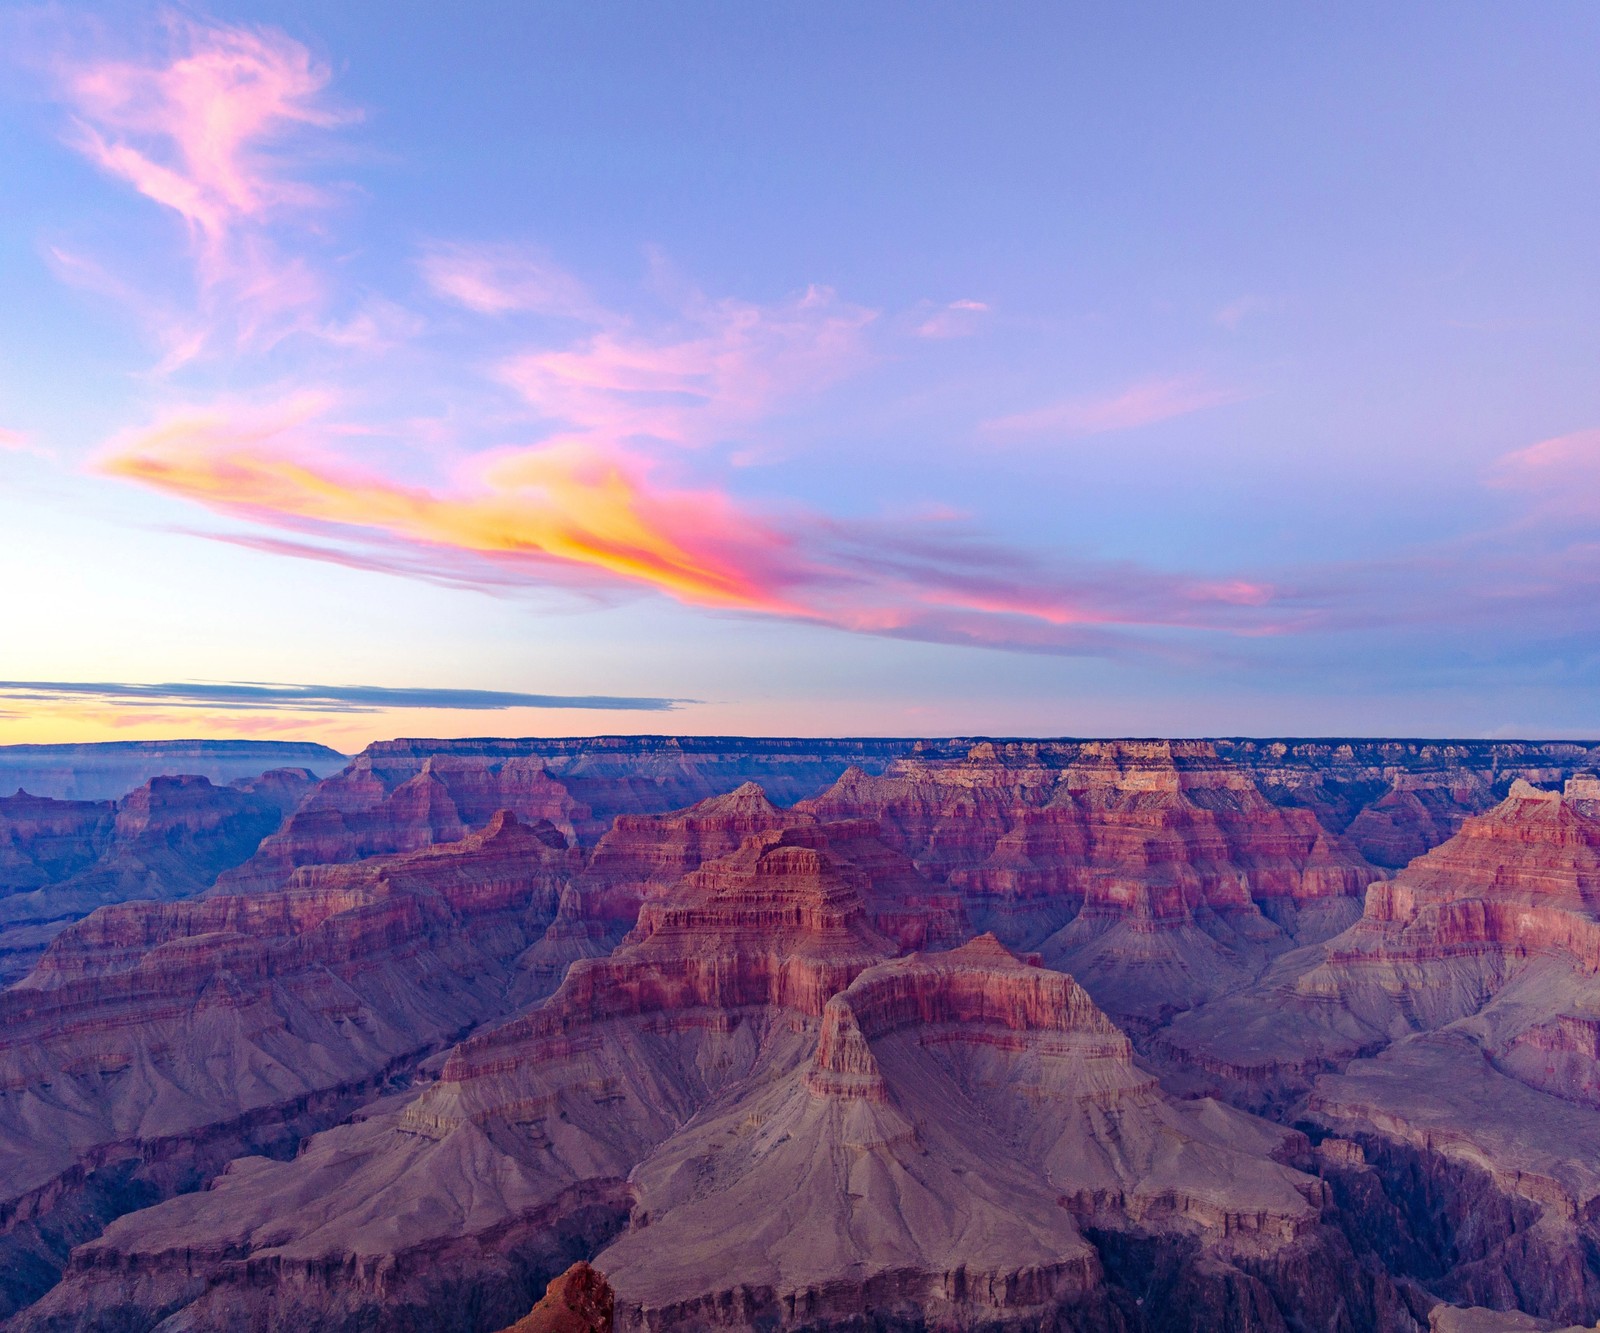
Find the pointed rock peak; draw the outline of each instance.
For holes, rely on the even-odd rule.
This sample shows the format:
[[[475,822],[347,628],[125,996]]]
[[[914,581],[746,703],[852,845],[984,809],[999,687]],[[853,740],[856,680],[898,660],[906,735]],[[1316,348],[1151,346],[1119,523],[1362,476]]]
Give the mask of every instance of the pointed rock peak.
[[[499,809],[490,819],[483,829],[483,835],[486,840],[496,838],[509,832],[513,833],[521,827],[521,823],[516,814],[510,809]]]
[[[585,1262],[579,1262],[551,1281],[544,1296],[528,1314],[501,1333],[612,1333],[614,1325],[614,1294],[604,1275]]]
[[[769,799],[763,787],[754,781],[747,781],[733,791],[705,799],[690,808],[690,813],[700,816],[746,814],[778,816],[781,812]]]
[[[1001,942],[993,932],[987,932],[963,944],[949,953],[951,960],[1004,964],[1019,964],[1020,960]]]
[[[501,809],[494,814],[483,828],[470,837],[478,847],[497,845],[515,846],[532,841],[540,842],[554,850],[566,850],[568,846],[567,837],[552,823],[545,818],[526,823],[510,809]]]

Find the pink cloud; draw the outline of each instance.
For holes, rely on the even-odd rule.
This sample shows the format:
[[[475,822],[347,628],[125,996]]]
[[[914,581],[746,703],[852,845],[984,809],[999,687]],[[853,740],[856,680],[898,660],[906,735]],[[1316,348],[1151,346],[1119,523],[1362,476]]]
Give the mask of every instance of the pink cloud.
[[[1600,512],[1600,429],[1589,429],[1547,439],[1500,457],[1491,468],[1487,481],[1496,489],[1521,492],[1534,496],[1541,512],[1588,514]]]
[[[565,350],[528,352],[506,360],[499,373],[542,417],[564,424],[581,437],[613,445],[641,437],[682,446],[705,446],[750,423],[782,399],[826,386],[866,359],[861,334],[876,312],[840,301],[831,290],[814,287],[792,301],[767,307],[739,301],[693,301],[680,320],[661,330],[645,333],[622,319]]]
[[[578,318],[595,323],[611,322],[613,318],[594,301],[581,282],[551,262],[524,249],[501,245],[475,246],[459,244],[437,244],[427,248],[418,263],[423,277],[438,294],[476,313],[494,315],[525,312]]]
[[[29,455],[36,458],[53,462],[56,456],[49,450],[35,443],[31,437],[23,432],[6,428],[0,428],[0,452],[6,452]]]
[[[325,421],[328,401],[309,395],[253,412],[229,406],[186,410],[112,442],[98,462],[99,469],[196,502],[218,512],[300,534],[295,538],[227,537],[266,552],[304,557],[489,590],[556,586],[657,592],[692,606],[800,620],[863,633],[1054,652],[1112,652],[1126,646],[1112,631],[1140,628],[1190,629],[1252,634],[1281,630],[1295,619],[1274,589],[1254,581],[1207,580],[1105,562],[1060,563],[980,540],[950,520],[844,521],[796,508],[759,506],[715,488],[684,486],[638,453],[576,437],[478,455],[449,487],[423,487],[354,464],[329,446],[351,435]]]
[[[94,162],[184,218],[208,262],[219,263],[231,234],[241,224],[320,203],[322,197],[311,187],[289,177],[267,148],[303,126],[329,127],[350,118],[321,100],[330,73],[302,45],[273,30],[207,25],[169,15],[167,25],[178,54],[154,64],[102,59],[64,67],[61,72],[65,93],[75,113],[73,144]]]
[[[1052,434],[1076,436],[1100,434],[1140,427],[1243,400],[1250,396],[1241,390],[1210,385],[1203,377],[1193,375],[1143,380],[1107,396],[1075,398],[1027,412],[992,419],[981,423],[981,429],[993,435],[1021,435]]]
[[[970,299],[961,299],[949,303],[920,321],[913,329],[916,336],[931,339],[945,339],[968,336],[978,331],[982,316],[988,313],[990,308],[987,303]]]
[[[160,370],[169,371],[196,356],[225,332],[241,345],[270,345],[291,332],[329,333],[317,313],[328,301],[327,283],[304,258],[283,252],[273,232],[285,222],[308,223],[329,200],[325,192],[300,177],[290,151],[306,130],[324,130],[354,119],[354,114],[330,104],[325,95],[330,73],[306,48],[276,30],[205,23],[171,14],[164,17],[165,52],[158,58],[125,59],[96,55],[56,61],[57,83],[72,114],[68,142],[106,172],[177,215],[185,226],[199,281],[199,307],[177,312],[81,256],[58,252],[58,267],[69,280],[118,297],[151,321],[165,352]]]
[[[1246,294],[1219,309],[1214,316],[1215,323],[1231,332],[1235,332],[1245,320],[1251,316],[1271,309],[1272,303],[1262,298]]]

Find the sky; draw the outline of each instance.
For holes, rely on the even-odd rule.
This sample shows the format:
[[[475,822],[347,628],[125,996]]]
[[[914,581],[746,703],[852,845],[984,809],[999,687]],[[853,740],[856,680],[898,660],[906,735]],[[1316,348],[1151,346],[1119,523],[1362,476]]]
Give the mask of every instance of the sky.
[[[385,736],[618,734],[1600,736],[1600,79],[1600,8],[1590,3],[1096,3],[572,1],[145,4],[0,5],[0,743],[212,736],[315,739],[348,751]]]

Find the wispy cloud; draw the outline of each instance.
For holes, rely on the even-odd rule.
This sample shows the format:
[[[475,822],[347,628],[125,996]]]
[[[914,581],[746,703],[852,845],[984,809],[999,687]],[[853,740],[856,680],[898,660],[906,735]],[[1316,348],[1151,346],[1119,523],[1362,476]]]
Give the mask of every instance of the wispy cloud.
[[[214,24],[168,12],[159,27],[159,55],[126,59],[101,52],[58,57],[53,64],[60,95],[71,113],[66,141],[104,171],[177,216],[185,228],[201,291],[197,308],[180,316],[169,310],[157,316],[169,370],[191,358],[225,326],[240,343],[273,341],[289,331],[319,329],[314,313],[328,301],[327,283],[303,256],[284,252],[273,231],[286,221],[305,227],[329,201],[329,193],[308,181],[294,150],[307,130],[325,131],[358,118],[326,96],[331,73],[306,47],[274,29]],[[71,265],[92,278],[93,262],[79,258]],[[101,277],[96,284],[103,290],[128,282]]]
[[[36,458],[52,460],[53,456],[50,451],[39,445],[25,432],[7,428],[0,428],[0,452],[6,452],[31,455]]]
[[[1502,456],[1490,469],[1488,480],[1492,487],[1531,496],[1540,512],[1579,515],[1600,515],[1600,429],[1588,429],[1550,438]]]
[[[541,254],[526,247],[507,245],[475,245],[439,242],[424,248],[418,264],[423,277],[436,293],[473,312],[488,315],[531,313],[575,318],[596,323],[613,323],[613,317],[598,304],[581,282]]]
[[[1252,295],[1246,295],[1233,300],[1217,310],[1214,316],[1215,323],[1231,332],[1236,332],[1246,319],[1272,309],[1273,303],[1263,298]]]
[[[987,303],[971,299],[959,299],[936,309],[920,318],[912,329],[916,336],[929,339],[946,339],[970,336],[978,331],[982,324],[982,317],[991,310]]]
[[[564,425],[596,445],[617,446],[638,438],[690,448],[715,443],[753,422],[785,398],[824,387],[862,364],[867,356],[860,335],[877,313],[841,300],[831,290],[813,286],[791,301],[766,306],[740,301],[691,298],[679,318],[651,331],[619,317],[606,320],[608,327],[563,349],[530,351],[508,358],[500,367],[501,377],[543,418]]]
[[[1288,595],[1258,580],[1198,578],[1110,562],[1050,560],[982,540],[951,520],[843,521],[790,506],[761,507],[714,488],[675,485],[651,458],[578,438],[492,453],[474,460],[449,488],[424,486],[355,467],[329,446],[338,437],[319,420],[328,404],[308,397],[253,414],[224,409],[190,410],[114,442],[98,465],[104,470],[204,504],[211,509],[315,538],[257,543],[264,549],[409,574],[426,565],[457,581],[488,587],[591,584],[661,592],[689,605],[809,621],[857,632],[1045,651],[1114,651],[1109,629],[1178,628],[1261,634],[1291,627],[1299,615]]]
[[[100,58],[62,67],[64,92],[75,113],[71,142],[103,169],[126,180],[142,194],[178,213],[189,227],[203,262],[213,273],[238,259],[229,249],[240,227],[289,210],[301,210],[323,200],[315,189],[290,175],[270,148],[304,126],[329,127],[351,116],[328,105],[322,97],[330,74],[302,45],[273,30],[212,25],[168,14],[165,23],[176,53],[153,64]]]
[[[1137,428],[1244,400],[1251,395],[1240,389],[1215,385],[1198,375],[1144,379],[1108,395],[1072,398],[1033,410],[986,420],[980,428],[991,435],[1054,435],[1085,436]]]
[[[140,684],[102,682],[0,681],[0,700],[21,703],[56,703],[76,701],[127,708],[189,708],[249,712],[364,713],[408,709],[495,711],[517,708],[667,712],[692,701],[667,698],[620,696],[573,696],[470,689],[308,685],[241,682],[191,682]]]

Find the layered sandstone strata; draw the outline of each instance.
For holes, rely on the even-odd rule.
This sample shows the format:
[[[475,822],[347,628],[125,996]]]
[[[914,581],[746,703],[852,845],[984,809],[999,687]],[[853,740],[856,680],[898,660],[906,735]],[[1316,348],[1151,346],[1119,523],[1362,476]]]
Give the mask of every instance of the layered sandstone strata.
[[[573,852],[550,824],[529,828],[503,813],[480,832],[449,846],[352,865],[301,870],[281,892],[108,906],[63,932],[25,982],[0,995],[0,1216],[15,1247],[48,1256],[50,1227],[63,1227],[62,1210],[119,1211],[117,1200],[95,1202],[94,1182],[114,1175],[126,1185],[116,1197],[141,1202],[185,1186],[242,1150],[290,1148],[301,1133],[345,1114],[380,1083],[497,1011],[504,1002],[515,958],[552,918],[560,890],[576,870]]]
[[[1306,810],[1278,807],[1265,799],[1249,774],[1219,760],[1210,742],[1081,742],[1059,767],[1044,746],[978,745],[962,760],[897,760],[880,778],[853,771],[826,793],[796,808],[823,817],[868,816],[926,872],[960,890],[972,921],[1018,947],[1038,947],[1047,960],[1079,977],[1100,1002],[1120,1017],[1146,1024],[1252,979],[1270,957],[1302,941],[1333,933],[1357,917],[1361,891],[1380,874]]]
[[[114,802],[59,801],[22,794],[0,799],[0,984],[21,977],[58,932],[100,905],[136,899],[174,899],[192,896],[209,887],[220,874],[244,861],[316,783],[310,771],[275,770],[219,788],[201,776],[157,777]]]
[[[1600,1312],[1600,1283],[1583,1258],[1600,1241],[1598,1180],[1584,1163],[1597,1151],[1600,1075],[1600,782],[1580,775],[1555,792],[1517,781],[1504,801],[1396,877],[1370,888],[1362,921],[1339,937],[1281,959],[1259,984],[1175,1022],[1153,1045],[1181,1086],[1220,1092],[1246,1104],[1293,1106],[1305,1124],[1362,1145],[1368,1173],[1345,1180],[1353,1195],[1381,1201],[1393,1219],[1390,1258],[1454,1301],[1517,1306],[1542,1318],[1593,1320]],[[1437,1200],[1436,1208],[1406,1211],[1418,1191]]]
[[[873,1319],[1028,1325],[1047,1318],[1110,1320],[1136,1300],[1121,1283],[1160,1258],[1160,1302],[1208,1302],[1241,1329],[1277,1328],[1295,1300],[1329,1320],[1341,1304],[1367,1327],[1400,1328],[1392,1291],[1356,1267],[1323,1217],[1324,1186],[1283,1162],[1309,1152],[1303,1138],[1212,1102],[1174,1103],[1135,1061],[1128,1041],[1070,978],[1011,955],[991,936],[951,950],[895,958],[903,941],[943,942],[955,905],[858,824],[808,824],[758,833],[644,904],[636,929],[610,958],[579,960],[547,1003],[458,1045],[430,1084],[384,1099],[351,1123],[313,1137],[293,1161],[240,1160],[210,1188],[125,1217],[75,1252],[67,1281],[19,1318],[19,1329],[45,1329],[69,1311],[87,1327],[143,1328],[164,1317],[194,1328],[240,1324],[324,1330],[360,1322],[466,1331],[509,1321],[574,1247],[586,1247],[616,1287],[621,1321],[632,1328],[818,1326]],[[454,1297],[464,1282],[476,1293],[470,1311]],[[927,900],[907,914],[909,886]]]

